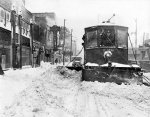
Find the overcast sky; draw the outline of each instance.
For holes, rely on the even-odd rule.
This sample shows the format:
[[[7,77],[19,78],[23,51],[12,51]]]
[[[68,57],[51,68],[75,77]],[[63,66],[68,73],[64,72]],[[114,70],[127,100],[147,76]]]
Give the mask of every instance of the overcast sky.
[[[84,28],[89,26],[96,25],[100,24],[103,20],[107,20],[109,18],[115,13],[116,16],[112,19],[113,23],[129,27],[129,32],[133,32],[135,29],[135,20],[137,17],[138,27],[138,42],[141,43],[143,39],[142,40],[143,34],[144,32],[149,33],[150,33],[150,0],[26,0],[26,7],[29,11],[34,12],[55,12],[56,14],[57,20],[57,24],[63,26],[63,19],[66,19],[66,25],[69,29],[73,28],[73,35],[80,41],[84,32]]]

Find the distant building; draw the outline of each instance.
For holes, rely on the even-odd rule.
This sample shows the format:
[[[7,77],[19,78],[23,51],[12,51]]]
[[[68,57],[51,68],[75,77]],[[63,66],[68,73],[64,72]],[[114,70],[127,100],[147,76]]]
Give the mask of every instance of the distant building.
[[[33,15],[35,18],[36,21],[36,18],[45,18],[46,22],[47,25],[50,26],[56,25],[56,14],[53,12],[47,12],[43,13],[33,13]],[[38,23],[38,20],[37,21]],[[39,20],[39,22],[40,22],[40,21]]]
[[[53,36],[51,31],[50,33],[50,26],[51,28],[54,24],[55,26],[56,18],[55,13],[33,13],[33,18],[35,22],[39,27],[39,29],[40,31],[40,28],[47,29],[45,30],[44,31],[46,39],[44,43],[46,44],[46,48],[48,49],[52,49],[53,47]],[[40,40],[43,40],[41,39],[45,37],[43,37],[42,36]]]
[[[53,13],[49,12],[51,13],[45,12],[47,13],[33,13],[33,19],[35,23],[34,30],[36,32],[38,32],[34,34],[34,39],[38,41],[43,44],[44,48],[45,46],[44,50],[45,48],[46,61],[53,61],[53,55],[54,55],[53,51],[54,47],[52,46],[54,46],[53,41],[54,40],[53,37],[53,33],[50,29],[52,26],[56,24],[56,18],[55,13],[51,12]]]

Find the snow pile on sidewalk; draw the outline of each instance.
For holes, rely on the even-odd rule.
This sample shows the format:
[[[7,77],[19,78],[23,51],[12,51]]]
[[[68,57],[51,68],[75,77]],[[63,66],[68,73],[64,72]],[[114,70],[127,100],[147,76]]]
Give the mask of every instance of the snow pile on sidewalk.
[[[80,77],[81,79],[81,72],[71,71],[65,68],[60,69],[55,66],[46,63],[42,63],[40,68],[43,72],[39,76],[32,80],[29,86],[21,92],[17,94],[15,99],[11,105],[5,107],[5,110],[0,115],[0,117],[58,117],[113,117],[111,116],[118,117],[146,117],[150,116],[150,87],[144,86],[145,85],[140,86],[136,85],[118,85],[114,83],[110,83],[88,82],[81,82]]]
[[[19,70],[20,69],[15,70],[11,69],[7,71],[5,71],[5,75],[4,76],[0,76],[0,116],[1,114],[5,108],[9,107],[13,102],[16,97],[15,96],[22,91],[32,84],[32,80],[36,79],[38,77],[46,71],[46,68],[49,68],[47,67],[44,67],[45,69],[38,67],[39,68],[24,67],[23,69]]]
[[[5,113],[3,113],[3,116],[6,117],[12,116],[23,117],[23,116],[28,117],[33,117],[38,115],[39,117],[50,116],[52,115],[52,117],[59,113],[58,117],[62,116],[60,112],[61,112],[61,110],[64,115],[64,117],[67,117],[69,113],[73,114],[71,113],[73,112],[68,112],[68,111],[64,106],[64,98],[69,98],[66,96],[71,96],[75,91],[73,90],[76,90],[80,81],[71,77],[69,78],[68,76],[65,80],[63,76],[59,75],[59,71],[57,71],[56,67],[52,66],[49,66],[49,70],[46,71],[46,73],[44,73],[38,78],[32,81],[32,85],[31,85],[26,89],[16,96],[16,98],[13,104],[10,106],[6,108]],[[75,74],[75,71],[71,72]],[[79,76],[77,75],[76,75],[77,77]]]

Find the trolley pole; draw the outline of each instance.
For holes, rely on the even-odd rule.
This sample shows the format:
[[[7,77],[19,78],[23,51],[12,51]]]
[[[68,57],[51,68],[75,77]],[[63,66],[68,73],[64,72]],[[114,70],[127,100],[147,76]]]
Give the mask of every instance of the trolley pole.
[[[63,47],[63,65],[65,65],[65,25],[66,19],[64,19],[64,34]]]
[[[71,28],[71,41],[70,54],[70,61],[71,63],[72,51],[72,34],[73,30]]]

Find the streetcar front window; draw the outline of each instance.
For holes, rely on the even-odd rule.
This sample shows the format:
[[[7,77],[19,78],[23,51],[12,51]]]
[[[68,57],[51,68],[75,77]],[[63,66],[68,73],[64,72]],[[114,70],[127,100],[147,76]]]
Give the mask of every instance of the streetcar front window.
[[[86,47],[89,48],[96,47],[97,45],[97,30],[91,30],[93,31],[88,31],[86,34],[87,42]]]
[[[98,30],[98,34],[99,46],[115,46],[115,38],[114,29],[108,28],[101,28]]]
[[[122,30],[118,29],[117,32],[117,39],[118,47],[126,48],[127,46],[128,34],[126,30]]]

